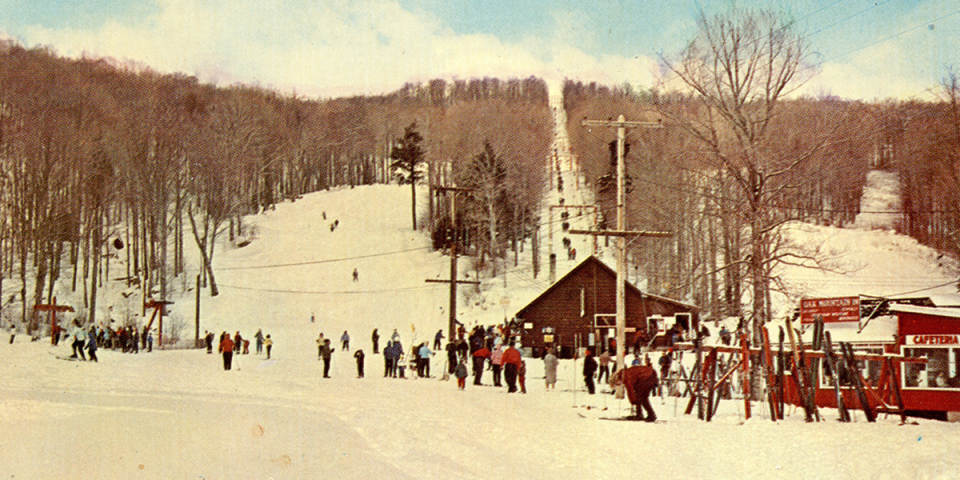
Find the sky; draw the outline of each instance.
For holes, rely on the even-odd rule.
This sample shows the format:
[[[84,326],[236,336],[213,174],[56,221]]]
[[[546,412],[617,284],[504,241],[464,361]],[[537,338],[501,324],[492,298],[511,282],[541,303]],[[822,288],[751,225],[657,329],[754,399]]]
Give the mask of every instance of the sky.
[[[936,87],[952,65],[960,65],[960,5],[954,0],[748,0],[600,1],[546,0],[507,1],[503,0],[275,0],[71,0],[0,0],[0,31],[28,46],[49,46],[61,55],[107,57],[146,66],[161,72],[180,72],[223,85],[237,83],[254,84],[311,97],[329,97],[390,92],[409,82],[491,76],[504,78],[538,76],[555,85],[566,78],[619,85],[628,82],[639,88],[673,84],[663,66],[663,59],[674,58],[695,35],[698,13],[719,14],[735,6],[777,10],[790,19],[807,43],[811,76],[800,93],[869,100],[888,98],[934,99]]]

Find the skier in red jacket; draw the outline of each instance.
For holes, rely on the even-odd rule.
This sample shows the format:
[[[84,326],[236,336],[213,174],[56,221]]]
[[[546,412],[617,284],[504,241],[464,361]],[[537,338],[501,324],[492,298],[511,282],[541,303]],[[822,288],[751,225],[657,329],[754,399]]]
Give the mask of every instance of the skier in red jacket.
[[[503,353],[502,360],[505,372],[504,376],[508,387],[508,393],[513,393],[517,391],[517,381],[518,371],[522,358],[520,352],[514,347],[515,343],[511,341],[507,350]]]

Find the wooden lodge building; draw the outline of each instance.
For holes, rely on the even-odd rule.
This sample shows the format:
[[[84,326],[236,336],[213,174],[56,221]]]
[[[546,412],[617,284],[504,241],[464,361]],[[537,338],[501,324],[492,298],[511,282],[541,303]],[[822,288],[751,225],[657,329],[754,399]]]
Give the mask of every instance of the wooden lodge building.
[[[616,335],[616,272],[596,257],[592,255],[583,261],[522,309],[515,314],[521,330],[521,343],[534,357],[541,357],[549,347],[555,346],[561,358],[570,358],[577,348],[601,345],[614,346]],[[674,300],[641,292],[637,287],[626,281],[626,326],[625,335],[628,351],[633,351],[636,345],[647,346],[656,337],[678,322],[689,333],[692,328],[699,329],[699,311],[697,307]]]

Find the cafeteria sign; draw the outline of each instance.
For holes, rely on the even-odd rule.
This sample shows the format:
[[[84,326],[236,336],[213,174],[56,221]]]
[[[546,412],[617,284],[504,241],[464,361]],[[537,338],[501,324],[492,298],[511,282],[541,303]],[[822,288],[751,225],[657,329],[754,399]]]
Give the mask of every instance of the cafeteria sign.
[[[814,318],[820,315],[825,323],[850,322],[859,322],[860,318],[860,304],[859,297],[841,297],[837,298],[809,299],[801,299],[800,315],[802,324],[814,323]]]

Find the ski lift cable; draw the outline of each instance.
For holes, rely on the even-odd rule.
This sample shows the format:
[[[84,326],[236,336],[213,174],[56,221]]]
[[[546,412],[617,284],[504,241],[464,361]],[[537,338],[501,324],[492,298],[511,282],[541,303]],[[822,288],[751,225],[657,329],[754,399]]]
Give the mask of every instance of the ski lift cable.
[[[429,289],[435,289],[442,285],[432,285],[404,287],[390,289],[370,290],[342,291],[309,291],[293,290],[247,287],[232,285],[218,284],[218,287],[231,288],[241,290],[255,291],[273,293],[307,294],[312,295],[338,295],[361,294],[383,293],[403,291]]]
[[[332,263],[361,259],[405,253],[428,250],[432,247],[418,247],[418,248],[396,251],[371,254],[352,257],[347,257],[334,259],[320,260],[279,264],[274,264],[217,268],[218,271],[235,270],[260,269],[267,268],[276,268]]]

